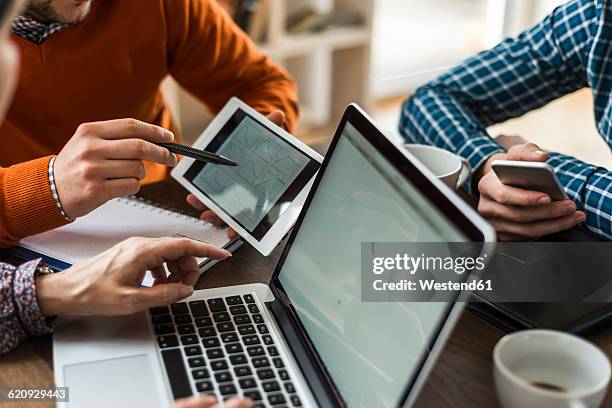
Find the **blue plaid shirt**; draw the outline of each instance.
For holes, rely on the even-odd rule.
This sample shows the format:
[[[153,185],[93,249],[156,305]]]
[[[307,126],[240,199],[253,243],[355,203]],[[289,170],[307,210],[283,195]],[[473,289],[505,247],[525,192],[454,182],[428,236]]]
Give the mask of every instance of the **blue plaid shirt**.
[[[612,147],[612,5],[610,0],[572,0],[554,11],[540,23],[513,39],[507,39],[491,50],[480,53],[420,89],[404,104],[399,127],[404,138],[413,143],[436,145],[464,156],[476,170],[490,155],[504,150],[486,133],[486,127],[524,114],[562,96],[588,86],[592,89],[597,127],[607,144]],[[612,172],[559,153],[550,153],[548,162],[554,169],[568,196],[587,214],[586,227],[593,232],[608,239],[612,239]]]

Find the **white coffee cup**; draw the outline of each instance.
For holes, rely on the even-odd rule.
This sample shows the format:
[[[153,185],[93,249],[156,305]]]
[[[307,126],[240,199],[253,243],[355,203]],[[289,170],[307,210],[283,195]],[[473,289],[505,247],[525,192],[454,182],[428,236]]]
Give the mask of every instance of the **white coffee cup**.
[[[405,144],[404,147],[434,174],[439,179],[452,189],[457,190],[466,182],[471,172],[471,166],[467,160],[448,151],[434,146],[413,144]]]
[[[507,335],[498,342],[493,351],[495,385],[499,400],[504,408],[522,408],[526,407],[555,408],[563,407],[572,408],[594,408],[599,407],[606,393],[611,374],[610,362],[604,353],[591,343],[576,336],[552,330],[526,330]]]

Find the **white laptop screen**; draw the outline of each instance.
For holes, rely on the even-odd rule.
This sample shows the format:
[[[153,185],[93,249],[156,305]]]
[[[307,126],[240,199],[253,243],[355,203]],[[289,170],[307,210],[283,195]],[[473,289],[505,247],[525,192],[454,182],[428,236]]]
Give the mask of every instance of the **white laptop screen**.
[[[357,407],[394,406],[400,401],[409,381],[420,368],[421,359],[442,320],[446,318],[448,303],[367,303],[361,301],[361,242],[460,242],[467,238],[367,141],[348,121],[290,248],[278,277],[299,318],[343,399],[348,405]]]

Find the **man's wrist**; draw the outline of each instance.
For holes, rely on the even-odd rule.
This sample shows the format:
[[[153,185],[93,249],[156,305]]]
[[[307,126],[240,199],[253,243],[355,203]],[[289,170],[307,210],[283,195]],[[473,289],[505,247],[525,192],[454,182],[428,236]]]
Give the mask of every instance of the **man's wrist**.
[[[73,289],[68,281],[68,275],[65,271],[60,273],[40,275],[36,277],[36,290],[39,306],[42,314],[46,317],[53,317],[65,314],[69,312],[74,312],[74,297],[71,293]]]
[[[492,155],[477,169],[474,174],[474,181],[476,185],[481,178],[485,175],[490,171],[492,167],[491,165],[493,161],[497,160],[501,160],[505,158],[507,154],[499,152]]]
[[[62,215],[67,221],[72,222],[76,220],[69,215],[65,210],[61,202],[57,188],[56,184],[55,169],[55,163],[58,156],[55,156],[50,159],[48,170],[49,183],[52,195],[56,205],[58,209]]]

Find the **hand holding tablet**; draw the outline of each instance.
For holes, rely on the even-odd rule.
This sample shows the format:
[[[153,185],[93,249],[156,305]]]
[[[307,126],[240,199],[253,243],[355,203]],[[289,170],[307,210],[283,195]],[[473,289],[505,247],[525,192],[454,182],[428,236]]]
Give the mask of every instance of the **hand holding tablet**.
[[[238,167],[220,166],[184,158],[172,172],[172,176],[178,181],[262,254],[268,255],[282,239],[295,222],[323,158],[316,152],[236,98],[233,98],[217,116],[192,147],[220,155],[238,163]]]

